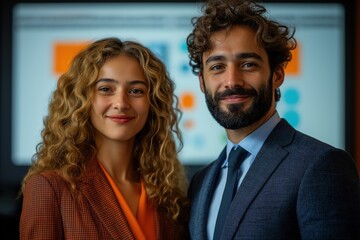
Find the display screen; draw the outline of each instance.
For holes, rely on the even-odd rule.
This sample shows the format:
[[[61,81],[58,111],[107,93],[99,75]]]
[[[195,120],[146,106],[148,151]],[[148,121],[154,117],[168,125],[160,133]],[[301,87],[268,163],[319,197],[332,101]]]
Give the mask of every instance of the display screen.
[[[18,166],[26,166],[30,164],[37,145],[41,140],[40,134],[43,127],[43,119],[47,114],[47,108],[50,96],[60,75],[66,70],[73,56],[88,43],[105,37],[117,37],[123,40],[135,40],[147,46],[163,60],[171,77],[176,85],[176,91],[183,114],[180,123],[183,136],[184,145],[179,157],[185,165],[202,165],[216,159],[226,142],[226,134],[209,113],[196,76],[191,73],[186,43],[186,38],[192,29],[191,18],[200,14],[200,5],[196,3],[90,3],[83,4],[56,3],[20,3],[13,8],[12,63],[12,124],[11,161]],[[280,116],[286,119],[297,129],[339,148],[345,147],[345,17],[343,5],[338,4],[313,4],[267,3],[268,17],[297,29],[295,35],[299,47],[293,51],[293,60],[286,69],[285,81],[281,88],[282,97],[277,106]]]

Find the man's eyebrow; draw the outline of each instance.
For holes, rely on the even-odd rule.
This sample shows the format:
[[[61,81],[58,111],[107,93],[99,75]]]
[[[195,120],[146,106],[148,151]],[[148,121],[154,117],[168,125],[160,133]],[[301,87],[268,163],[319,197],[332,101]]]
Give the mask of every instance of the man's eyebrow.
[[[210,56],[209,59],[208,57],[205,63],[206,65],[210,63],[210,62],[221,61],[226,59],[226,57],[222,55],[212,55],[214,56]]]
[[[258,54],[254,52],[245,52],[247,53],[242,53],[236,54],[236,58],[237,60],[242,59],[246,59],[253,58],[258,60],[263,61],[263,58]],[[221,61],[226,60],[226,57],[223,55],[213,55],[208,58],[205,63],[206,65],[210,63],[211,62]]]
[[[253,58],[258,60],[263,61],[263,58],[258,54],[254,52],[248,52],[244,53],[240,53],[236,55],[236,58],[239,59],[246,59]]]

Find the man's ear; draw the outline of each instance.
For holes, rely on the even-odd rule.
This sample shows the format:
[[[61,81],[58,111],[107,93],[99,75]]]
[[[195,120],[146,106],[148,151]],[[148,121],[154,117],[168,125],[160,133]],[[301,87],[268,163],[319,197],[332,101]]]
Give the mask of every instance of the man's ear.
[[[200,86],[200,88],[203,93],[205,93],[205,85],[202,73],[200,71],[198,75]]]
[[[285,75],[284,70],[284,68],[282,67],[278,67],[273,73],[272,79],[273,83],[273,88],[276,89],[278,88],[283,84]]]

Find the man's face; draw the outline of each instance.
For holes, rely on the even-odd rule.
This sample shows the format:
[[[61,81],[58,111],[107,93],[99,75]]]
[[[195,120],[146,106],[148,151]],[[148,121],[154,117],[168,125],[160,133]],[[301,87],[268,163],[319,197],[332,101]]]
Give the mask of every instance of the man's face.
[[[264,83],[258,91],[252,88],[248,89],[241,88],[227,89],[222,92],[217,92],[213,98],[211,94],[208,90],[205,91],[205,95],[206,101],[208,108],[212,115],[220,125],[227,129],[238,129],[246,127],[256,122],[262,118],[269,110],[272,104],[273,99],[272,98],[273,95],[272,88],[268,83]],[[245,104],[241,101],[234,103],[226,105],[224,110],[220,107],[222,99],[230,98],[236,95],[246,95],[252,98],[252,104],[246,109],[244,108]]]
[[[229,29],[214,33],[211,39],[212,46],[211,50],[203,54],[203,74],[200,78],[201,89],[205,93],[206,101],[209,110],[218,123],[227,129],[240,129],[265,120],[275,112],[274,90],[281,85],[283,78],[282,70],[271,74],[267,55],[264,49],[257,45],[255,38],[255,34],[250,28],[243,26],[234,26]]]

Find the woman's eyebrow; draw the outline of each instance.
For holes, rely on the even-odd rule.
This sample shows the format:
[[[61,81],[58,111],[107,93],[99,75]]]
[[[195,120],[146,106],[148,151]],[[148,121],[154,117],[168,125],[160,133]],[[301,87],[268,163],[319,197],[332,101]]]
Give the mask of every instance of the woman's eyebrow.
[[[100,82],[113,83],[117,83],[118,81],[114,79],[108,78],[102,78],[98,79],[95,83],[96,84]]]
[[[100,82],[113,83],[119,83],[119,81],[115,79],[109,78],[101,78],[99,79],[94,83],[97,84]],[[147,83],[145,81],[141,80],[129,80],[131,81],[126,81],[127,86],[128,85],[132,85],[141,84],[147,87]]]

